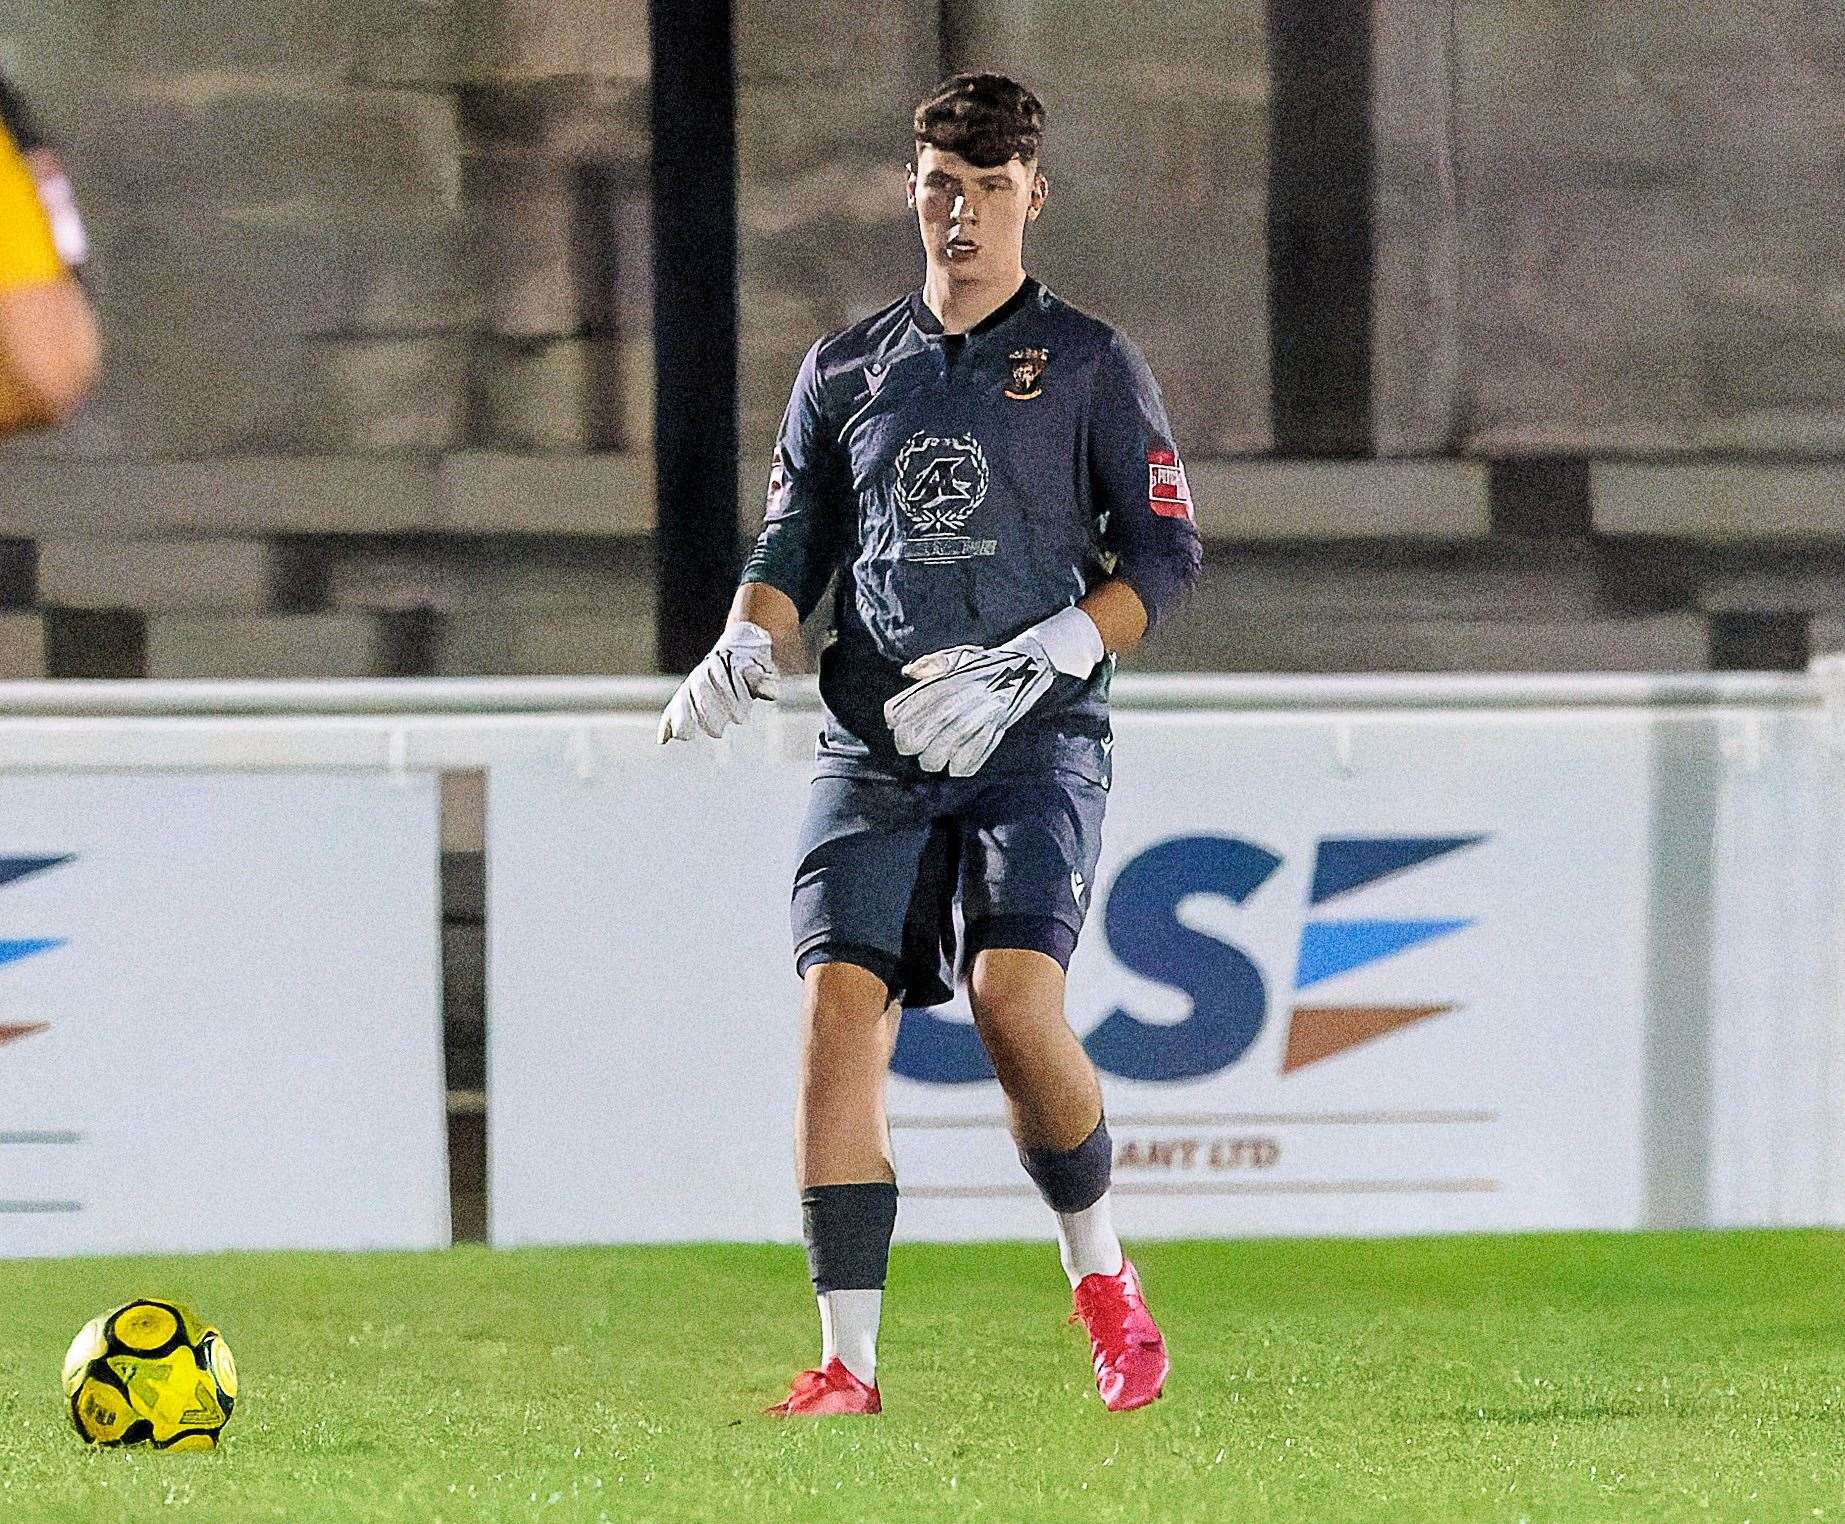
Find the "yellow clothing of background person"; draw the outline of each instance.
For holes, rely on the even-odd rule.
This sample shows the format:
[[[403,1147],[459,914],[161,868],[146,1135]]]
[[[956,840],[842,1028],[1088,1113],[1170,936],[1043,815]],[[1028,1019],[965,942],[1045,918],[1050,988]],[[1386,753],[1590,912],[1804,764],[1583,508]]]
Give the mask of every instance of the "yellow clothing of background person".
[[[9,124],[0,122],[0,288],[62,280],[68,272],[57,246],[49,214],[40,196],[38,183]]]
[[[64,421],[90,388],[97,374],[100,350],[93,312],[75,273],[88,253],[83,228],[59,160],[40,134],[13,89],[0,77],[0,436]]]

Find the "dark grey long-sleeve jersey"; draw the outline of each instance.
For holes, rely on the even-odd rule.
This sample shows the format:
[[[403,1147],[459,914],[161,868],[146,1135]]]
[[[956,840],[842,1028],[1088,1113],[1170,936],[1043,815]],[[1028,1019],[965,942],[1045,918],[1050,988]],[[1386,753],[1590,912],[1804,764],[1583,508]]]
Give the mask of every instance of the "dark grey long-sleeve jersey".
[[[782,426],[769,486],[766,521],[743,578],[778,587],[808,616],[837,573],[836,636],[823,653],[820,684],[828,721],[821,745],[822,766],[916,776],[915,763],[896,754],[882,716],[883,702],[905,685],[903,664],[954,644],[997,645],[1082,598],[1098,581],[1117,576],[1133,588],[1155,623],[1176,605],[1198,576],[1202,554],[1186,478],[1159,389],[1137,350],[1124,336],[1028,279],[1014,297],[965,336],[946,335],[918,292],[812,347],[800,370]],[[985,771],[1061,765],[1105,767],[1110,659],[1086,682],[1064,677],[1008,734]]]

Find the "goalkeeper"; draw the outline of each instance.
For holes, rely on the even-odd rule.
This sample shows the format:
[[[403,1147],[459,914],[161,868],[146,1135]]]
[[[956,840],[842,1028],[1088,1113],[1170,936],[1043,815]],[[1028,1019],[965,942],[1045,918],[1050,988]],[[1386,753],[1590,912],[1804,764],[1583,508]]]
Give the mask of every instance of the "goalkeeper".
[[[11,86],[0,78],[0,437],[62,422],[92,386],[99,364],[99,343],[91,307],[74,274],[87,255],[86,239],[61,165]]]
[[[1160,1395],[1169,1362],[1111,1221],[1108,1192],[1112,1154],[1095,1071],[1064,1016],[1065,974],[1092,896],[1111,765],[1107,691],[1116,653],[1133,648],[1196,580],[1201,554],[1184,472],[1156,384],[1130,342],[1024,275],[1023,238],[1049,193],[1038,163],[1044,110],[1030,91],[998,75],[956,75],[918,108],[908,185],[926,255],[923,289],[813,346],[801,367],[779,437],[763,527],[720,643],[675,694],[661,722],[661,741],[719,732],[775,693],[775,652],[835,582],[834,633],[820,659],[825,719],[792,899],[805,1028],[796,1141],[805,1233],[822,1322],[822,1360],[772,1413],[876,1413],[876,1340],[897,1196],[883,1105],[889,1059],[901,1008],[949,999],[959,951],[978,1031],[1004,1089],[1021,1161],[1055,1214],[1076,1310],[1089,1329],[1099,1390],[1110,1410],[1138,1407]],[[966,945],[955,948],[957,901]]]

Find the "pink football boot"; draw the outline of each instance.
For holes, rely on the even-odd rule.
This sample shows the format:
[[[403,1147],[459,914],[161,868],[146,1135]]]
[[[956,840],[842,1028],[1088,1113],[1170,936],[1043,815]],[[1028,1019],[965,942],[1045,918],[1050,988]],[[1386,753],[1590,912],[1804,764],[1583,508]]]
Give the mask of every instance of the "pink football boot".
[[[837,1356],[820,1369],[803,1371],[795,1380],[788,1398],[764,1411],[768,1417],[874,1415],[881,1413],[881,1399],[877,1387],[861,1382]]]
[[[1116,1413],[1146,1406],[1160,1396],[1171,1365],[1162,1336],[1146,1306],[1134,1266],[1125,1260],[1119,1275],[1091,1274],[1075,1288],[1073,1321],[1081,1320],[1090,1335],[1098,1390],[1107,1409]]]

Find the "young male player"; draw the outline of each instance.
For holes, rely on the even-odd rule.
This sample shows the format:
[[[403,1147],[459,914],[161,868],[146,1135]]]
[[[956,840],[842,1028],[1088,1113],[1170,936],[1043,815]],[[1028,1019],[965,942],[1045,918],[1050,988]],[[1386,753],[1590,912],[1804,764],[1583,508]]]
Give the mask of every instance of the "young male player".
[[[87,253],[85,237],[62,168],[13,89],[0,77],[0,436],[62,422],[92,385],[98,367],[99,345],[91,307],[73,274]]]
[[[883,1104],[900,1005],[939,1005],[952,991],[955,901],[962,910],[974,1021],[1004,1090],[1022,1162],[1055,1213],[1076,1311],[1089,1329],[1100,1396],[1112,1411],[1143,1406],[1162,1392],[1168,1354],[1110,1220],[1111,1147],[1094,1069],[1064,1017],[1065,971],[1090,903],[1113,745],[1105,702],[1114,653],[1131,649],[1196,579],[1201,554],[1184,475],[1157,386],[1131,344],[1024,275],[1021,245],[1049,190],[1038,164],[1044,110],[1028,89],[995,74],[956,75],[917,108],[909,191],[927,256],[924,288],[809,350],[782,426],[764,523],[722,639],[667,705],[660,740],[718,734],[775,691],[775,644],[789,641],[834,578],[836,632],[820,660],[825,720],[792,901],[797,961],[805,996],[796,1162],[824,1353],[772,1414],[877,1413],[876,1340],[897,1196]]]

